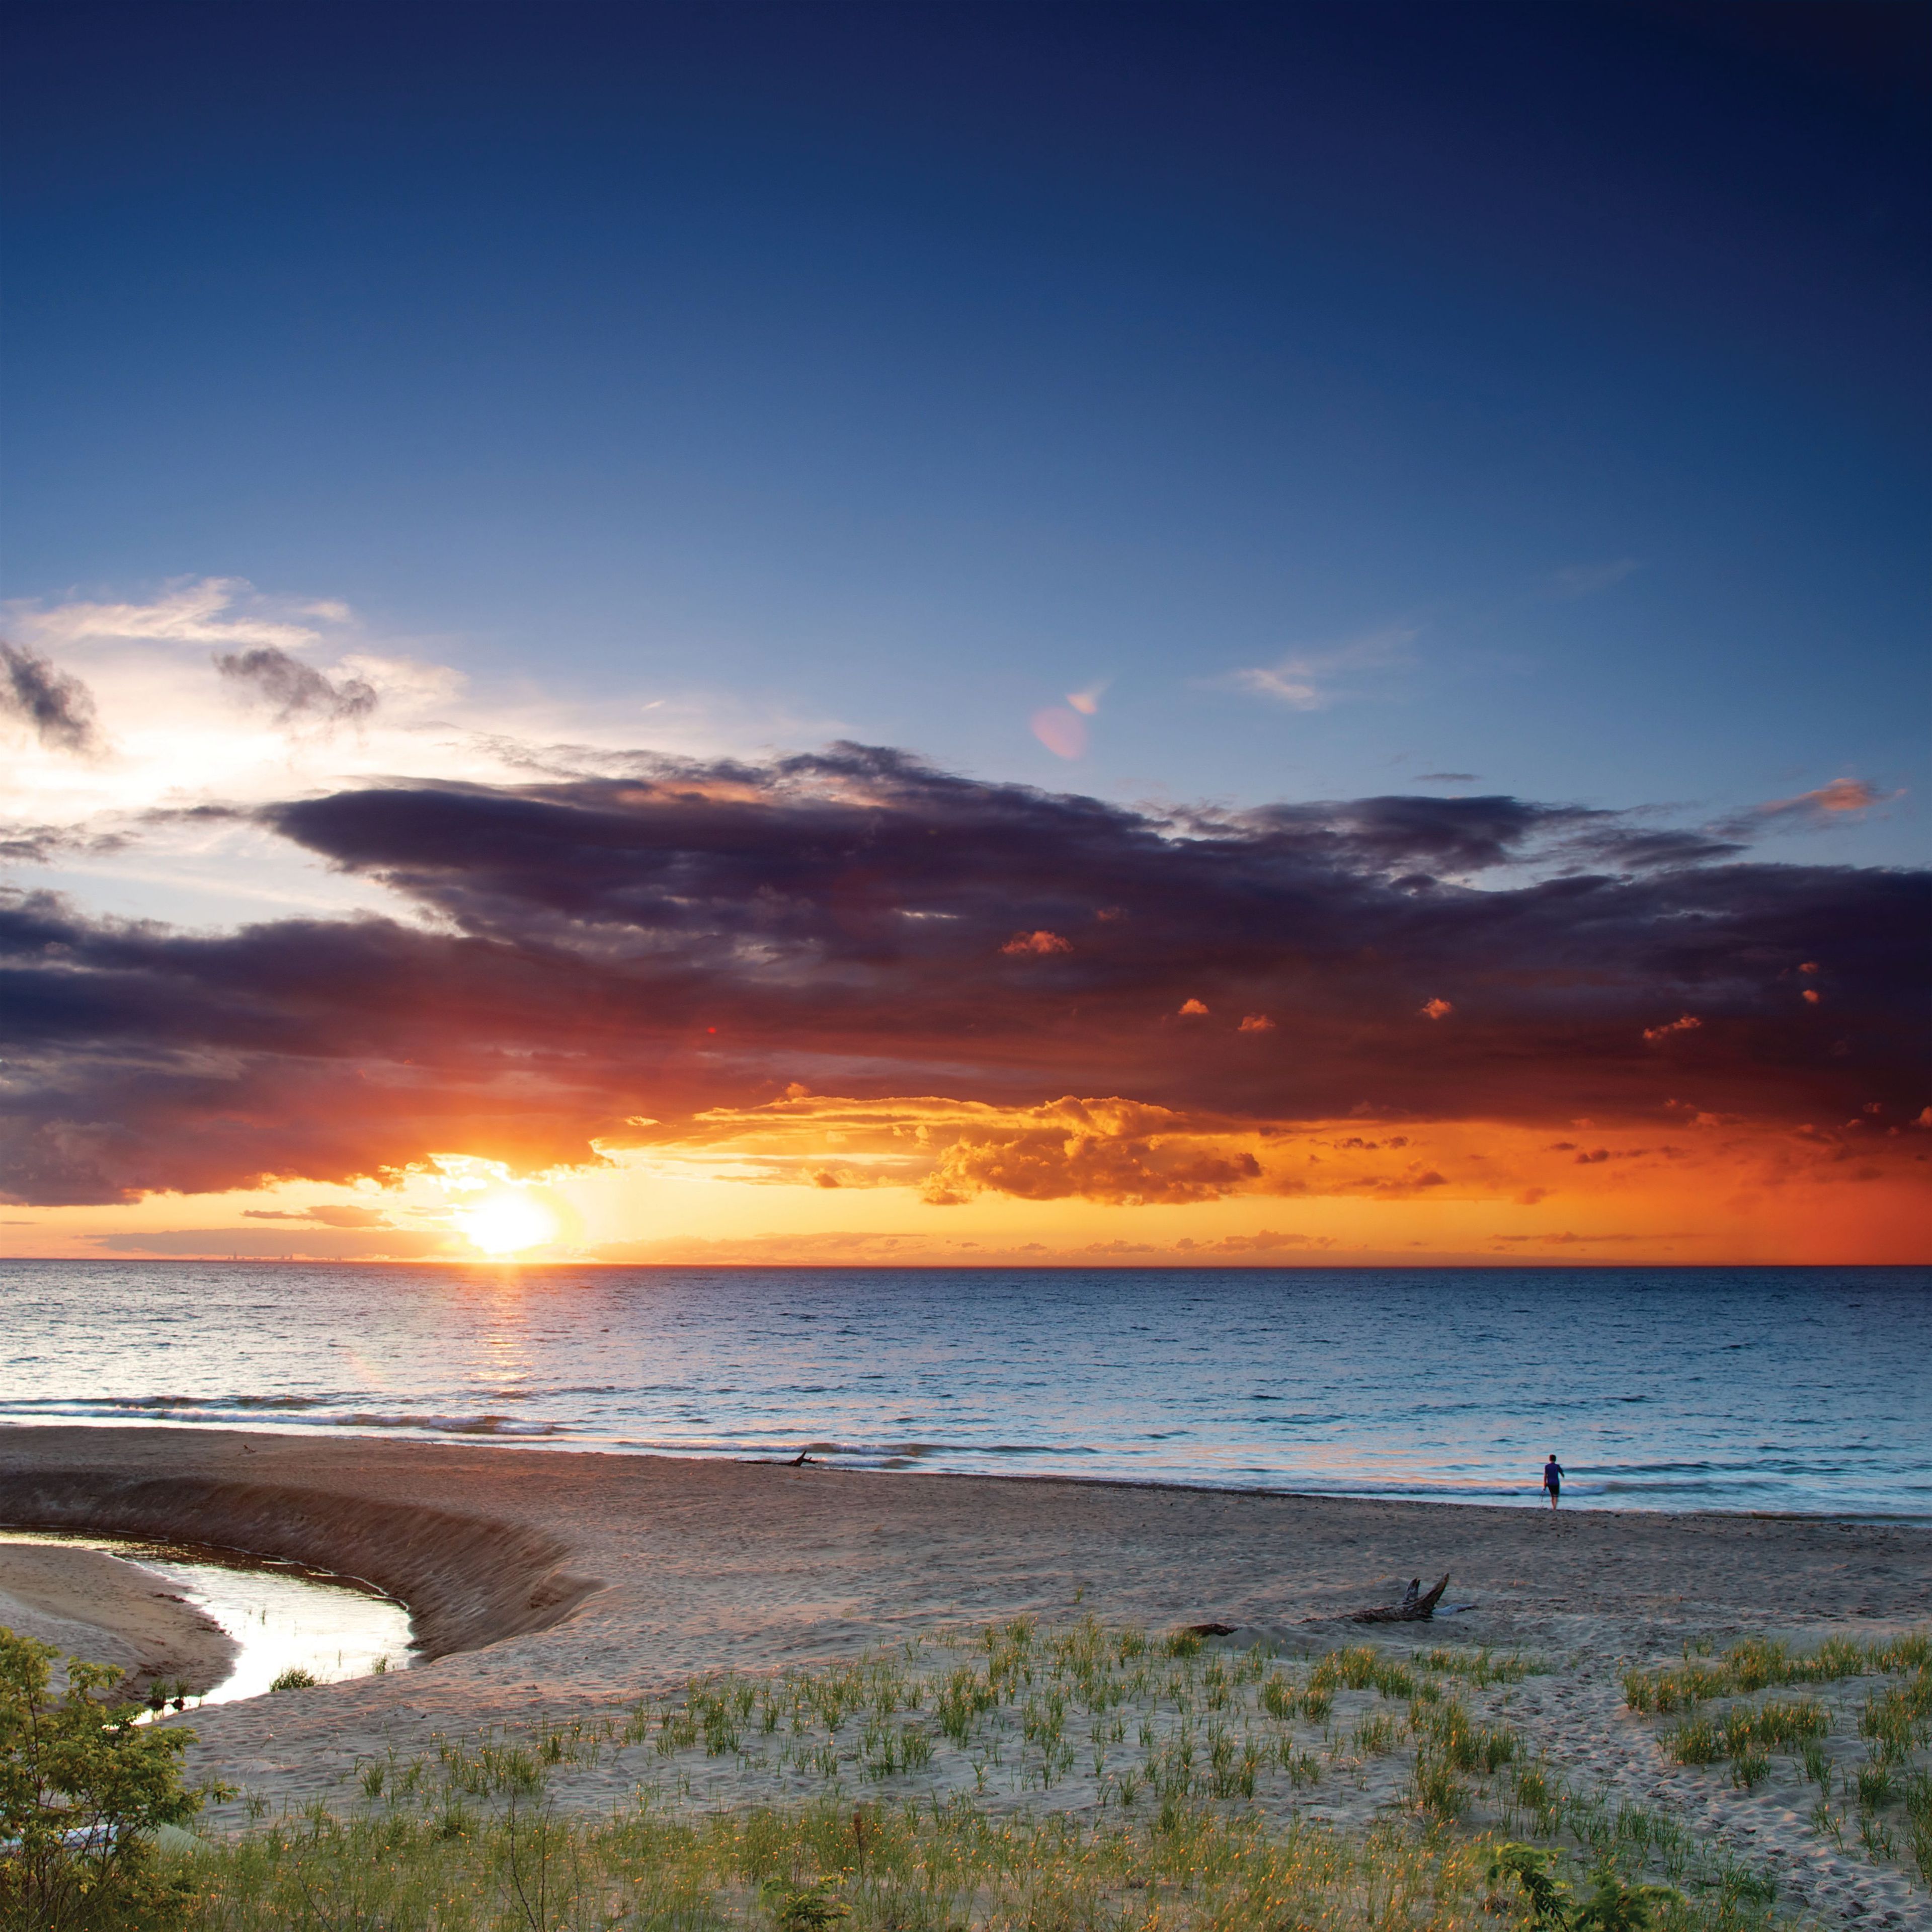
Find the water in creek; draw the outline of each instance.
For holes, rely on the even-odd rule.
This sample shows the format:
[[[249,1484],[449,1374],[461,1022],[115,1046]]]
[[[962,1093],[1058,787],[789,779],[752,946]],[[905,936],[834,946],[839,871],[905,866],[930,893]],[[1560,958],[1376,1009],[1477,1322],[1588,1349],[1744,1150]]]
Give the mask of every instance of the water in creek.
[[[405,1606],[364,1584],[290,1563],[218,1551],[80,1534],[0,1529],[0,1544],[66,1546],[100,1552],[140,1565],[216,1622],[236,1642],[238,1653],[229,1676],[195,1702],[220,1703],[261,1694],[284,1672],[300,1669],[321,1683],[334,1682],[406,1666],[410,1659],[410,1616]]]

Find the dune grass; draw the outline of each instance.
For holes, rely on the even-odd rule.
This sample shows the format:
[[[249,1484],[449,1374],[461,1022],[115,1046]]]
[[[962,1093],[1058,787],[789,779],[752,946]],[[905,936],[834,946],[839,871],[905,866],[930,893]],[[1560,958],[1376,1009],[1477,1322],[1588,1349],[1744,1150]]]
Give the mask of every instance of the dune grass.
[[[1389,1932],[1401,1927],[1463,1932],[1522,1919],[1524,1901],[1497,1890],[1492,1870],[1502,1840],[1391,1820],[1352,1834],[1311,1822],[1272,1827],[1258,1816],[1192,1805],[1142,1822],[1069,1814],[998,1817],[958,1798],[947,1804],[818,1803],[670,1818],[646,1808],[608,1820],[568,1816],[527,1802],[459,1819],[389,1808],[344,1819],[320,1807],[176,1864],[179,1932],[332,1932],[345,1927],[416,1932],[827,1932],[836,1921],[860,1932]],[[1652,1916],[1621,1922],[1664,1932],[1748,1932],[1766,1924],[1769,1888],[1737,1873],[1696,1893],[1655,1896]],[[1650,1846],[1625,1817],[1613,1822],[1586,1867],[1598,1887],[1620,1891],[1620,1852]],[[1550,1862],[1581,1879],[1587,1864],[1557,1853]]]
[[[1300,1664],[1086,1622],[1052,1629],[1020,1619],[833,1666],[758,1680],[723,1673],[600,1720],[450,1739],[418,1760],[365,1762],[350,1814],[320,1808],[254,1827],[183,1864],[194,1901],[184,1932],[318,1932],[380,1925],[385,1932],[1300,1932],[1457,1931],[1522,1919],[1526,1900],[1492,1870],[1503,1840],[1474,1820],[1540,1837],[1556,1873],[1611,1889],[1657,1874],[1685,1888],[1629,1921],[1678,1932],[1744,1932],[1766,1922],[1772,1889],[1660,1817],[1607,1808],[1527,1758],[1521,1738],[1477,1700],[1537,1669],[1534,1660],[1448,1648],[1406,1658],[1356,1644]],[[558,1766],[611,1762],[644,1770],[632,1799],[603,1816],[553,1808],[548,1787]],[[1333,1784],[1374,1802],[1376,1822],[1347,1828],[1300,1814]]]
[[[995,1819],[959,1801],[950,1806],[816,1804],[672,1820],[646,1811],[610,1822],[573,1819],[538,1810],[511,1810],[455,1828],[397,1813],[285,1822],[195,1860],[184,1932],[317,1932],[349,1924],[401,1932],[650,1928],[692,1932],[740,1928],[811,1932],[838,1918],[856,1932],[1102,1932],[1102,1928],[1366,1928],[1425,1924],[1452,1932],[1490,1923],[1481,1846],[1382,1827],[1352,1837],[1313,1826],[1268,1832],[1256,1821],[1189,1810],[1165,1827],[1094,1824],[1066,1815]]]
[[[1924,1671],[1932,1663],[1932,1634],[1923,1630],[1870,1646],[1844,1639],[1831,1639],[1816,1651],[1793,1657],[1785,1642],[1762,1638],[1747,1639],[1727,1650],[1720,1660],[1712,1661],[1688,1655],[1682,1665],[1628,1672],[1622,1679],[1628,1707],[1639,1715],[1668,1714],[1718,1697],[1748,1695],[1766,1688],[1834,1682],[1852,1677]]]
[[[1532,1878],[1627,1912],[1629,1932],[1744,1932],[1766,1923],[1774,1888],[1664,1816],[1570,1787],[1507,1723],[1509,1688],[1539,1667],[1533,1659],[1450,1648],[1406,1654],[1357,1643],[1304,1661],[1204,1647],[1198,1635],[1105,1629],[1092,1620],[1053,1628],[1024,1618],[766,1679],[723,1672],[598,1717],[444,1738],[419,1756],[371,1756],[346,1777],[340,1798],[274,1819],[254,1798],[244,1828],[158,1855],[171,1932],[1378,1932],[1524,1923]],[[1815,1742],[1796,1703],[1765,1732]],[[579,1767],[604,1793],[595,1812],[566,1790]],[[1371,1822],[1346,1825],[1306,1814],[1336,1800]]]
[[[1809,1814],[1814,1828],[1842,1847],[1849,1823],[1842,1806],[1854,1808],[1858,1842],[1874,1861],[1907,1863],[1932,1883],[1932,1770],[1912,1762],[1932,1738],[1932,1633],[1922,1630],[1874,1644],[1832,1639],[1815,1651],[1794,1656],[1785,1644],[1763,1638],[1744,1640],[1714,1660],[1688,1654],[1682,1665],[1628,1672],[1622,1679],[1628,1706],[1639,1715],[1682,1712],[1681,1720],[1658,1734],[1664,1756],[1685,1766],[1704,1767],[1727,1761],[1732,1784],[1750,1790],[1771,1778],[1774,1753],[1800,1759],[1803,1778],[1820,1792]],[[1832,1726],[1831,1711],[1816,1697],[1733,1702],[1714,1717],[1702,1708],[1709,1700],[1750,1697],[1768,1688],[1835,1684],[1876,1675],[1898,1678],[1866,1691],[1856,1725],[1867,1753],[1862,1764],[1838,1761],[1824,1743]],[[1841,1808],[1832,1808],[1834,1784]]]

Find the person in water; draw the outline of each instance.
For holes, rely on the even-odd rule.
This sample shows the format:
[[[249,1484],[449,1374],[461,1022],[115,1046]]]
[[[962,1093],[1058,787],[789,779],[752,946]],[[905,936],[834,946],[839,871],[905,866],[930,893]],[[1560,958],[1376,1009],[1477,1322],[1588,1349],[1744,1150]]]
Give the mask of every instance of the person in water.
[[[1554,1452],[1551,1452],[1544,1467],[1543,1486],[1548,1493],[1552,1509],[1558,1508],[1562,1481],[1565,1473],[1558,1462]]]

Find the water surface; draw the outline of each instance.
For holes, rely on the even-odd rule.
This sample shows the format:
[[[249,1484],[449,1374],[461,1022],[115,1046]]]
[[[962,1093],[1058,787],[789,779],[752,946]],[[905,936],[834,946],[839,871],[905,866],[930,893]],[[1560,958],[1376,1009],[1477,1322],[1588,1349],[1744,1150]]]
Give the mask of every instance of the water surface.
[[[1932,1516],[1932,1271],[1923,1269],[1066,1270],[724,1270],[44,1262],[0,1263],[0,1423],[203,1424],[268,1430],[742,1457],[798,1453],[863,1467],[1064,1476],[1536,1505],[1543,1458],[1553,1450],[1569,1472],[1565,1501],[1593,1506]]]
[[[410,1616],[405,1606],[370,1587],[291,1563],[80,1533],[0,1529],[0,1544],[80,1546],[130,1562],[158,1579],[220,1626],[238,1646],[230,1673],[212,1690],[190,1700],[196,1705],[224,1702],[262,1694],[284,1671],[300,1668],[320,1682],[334,1682],[408,1664],[410,1636]]]

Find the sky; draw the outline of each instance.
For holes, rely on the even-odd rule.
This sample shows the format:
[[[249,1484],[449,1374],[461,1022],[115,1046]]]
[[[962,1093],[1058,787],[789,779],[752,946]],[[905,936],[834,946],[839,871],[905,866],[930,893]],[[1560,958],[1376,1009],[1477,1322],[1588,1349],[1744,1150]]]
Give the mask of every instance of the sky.
[[[0,411],[0,1253],[923,1263],[1904,1261],[1932,1259],[1932,1076],[1926,1049],[1930,14],[1912,4],[1341,4],[116,5],[34,0],[10,10],[0,80],[6,316]]]

